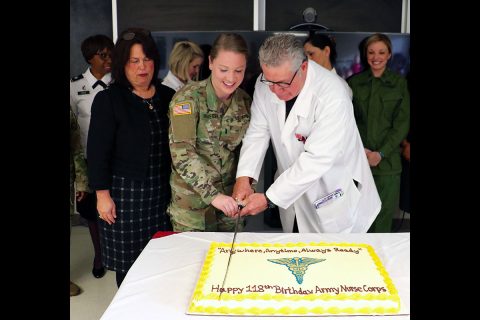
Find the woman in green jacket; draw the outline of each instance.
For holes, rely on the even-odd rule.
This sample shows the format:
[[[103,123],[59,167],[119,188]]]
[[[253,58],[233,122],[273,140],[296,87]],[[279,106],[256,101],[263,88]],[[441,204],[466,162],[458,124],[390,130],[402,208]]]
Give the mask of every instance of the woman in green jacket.
[[[367,38],[364,48],[366,59],[369,65],[368,69],[350,78],[348,83],[353,92],[353,101],[355,117],[365,150],[382,203],[382,209],[368,232],[391,232],[393,216],[399,205],[400,183],[400,177],[402,169],[400,153],[400,144],[407,135],[409,129],[410,101],[406,79],[388,69],[386,64],[392,55],[392,47],[390,39],[384,34],[376,33]]]

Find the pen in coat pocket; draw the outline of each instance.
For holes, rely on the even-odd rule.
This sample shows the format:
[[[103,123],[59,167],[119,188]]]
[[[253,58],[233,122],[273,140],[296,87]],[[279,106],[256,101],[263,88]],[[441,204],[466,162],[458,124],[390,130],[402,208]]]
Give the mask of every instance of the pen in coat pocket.
[[[344,193],[341,188],[339,188],[323,197],[317,200],[313,203],[314,207],[317,209],[326,204],[330,201],[340,197],[343,196]]]

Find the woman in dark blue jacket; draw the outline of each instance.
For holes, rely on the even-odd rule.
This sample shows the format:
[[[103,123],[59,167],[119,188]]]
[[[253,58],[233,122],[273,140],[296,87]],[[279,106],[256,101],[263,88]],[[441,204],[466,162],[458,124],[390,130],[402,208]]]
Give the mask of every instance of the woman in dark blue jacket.
[[[97,208],[100,218],[102,250],[105,268],[115,271],[118,287],[131,266],[156,231],[173,229],[166,211],[171,195],[169,181],[171,162],[168,141],[168,105],[175,91],[161,84],[157,79],[160,59],[155,42],[148,31],[144,29],[130,28],[121,34],[112,52],[112,72],[113,84],[107,89],[97,94],[93,103],[88,142],[89,165],[88,167],[90,187],[96,191],[97,199]]]

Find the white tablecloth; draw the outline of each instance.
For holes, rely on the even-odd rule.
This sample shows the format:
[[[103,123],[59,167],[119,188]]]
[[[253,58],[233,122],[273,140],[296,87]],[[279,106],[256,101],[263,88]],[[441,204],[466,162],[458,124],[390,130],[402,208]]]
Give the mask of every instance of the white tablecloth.
[[[186,312],[207,251],[211,242],[231,242],[234,233],[186,232],[151,240],[131,268],[109,306],[100,320],[147,320],[160,319],[164,320],[189,319],[212,319],[216,320],[225,319],[281,319],[277,317],[223,316],[209,316],[187,315]],[[399,292],[401,303],[401,315],[387,316],[333,316],[334,320],[347,319],[373,319],[377,320],[384,319],[398,320],[410,319],[410,233],[370,234],[327,234],[257,233],[249,233],[245,232],[237,234],[236,242],[280,243],[295,242],[343,242],[364,243],[372,245],[385,267]],[[290,319],[311,319],[313,317],[293,317]]]

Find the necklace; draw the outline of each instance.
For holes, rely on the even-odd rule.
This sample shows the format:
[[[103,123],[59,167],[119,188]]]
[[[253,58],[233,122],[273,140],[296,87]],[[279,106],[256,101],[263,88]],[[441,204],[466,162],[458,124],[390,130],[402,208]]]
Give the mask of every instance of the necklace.
[[[147,104],[149,109],[152,110],[153,110],[154,106],[153,108],[153,98],[149,98],[151,99],[143,99],[143,102]]]
[[[150,110],[152,110],[154,109],[153,102],[153,96],[151,98],[143,98],[143,95],[147,95],[151,90],[150,90],[152,87],[151,87],[142,94],[133,88],[132,93],[141,98],[143,102],[147,105]],[[153,86],[153,92],[155,95],[155,89]]]

